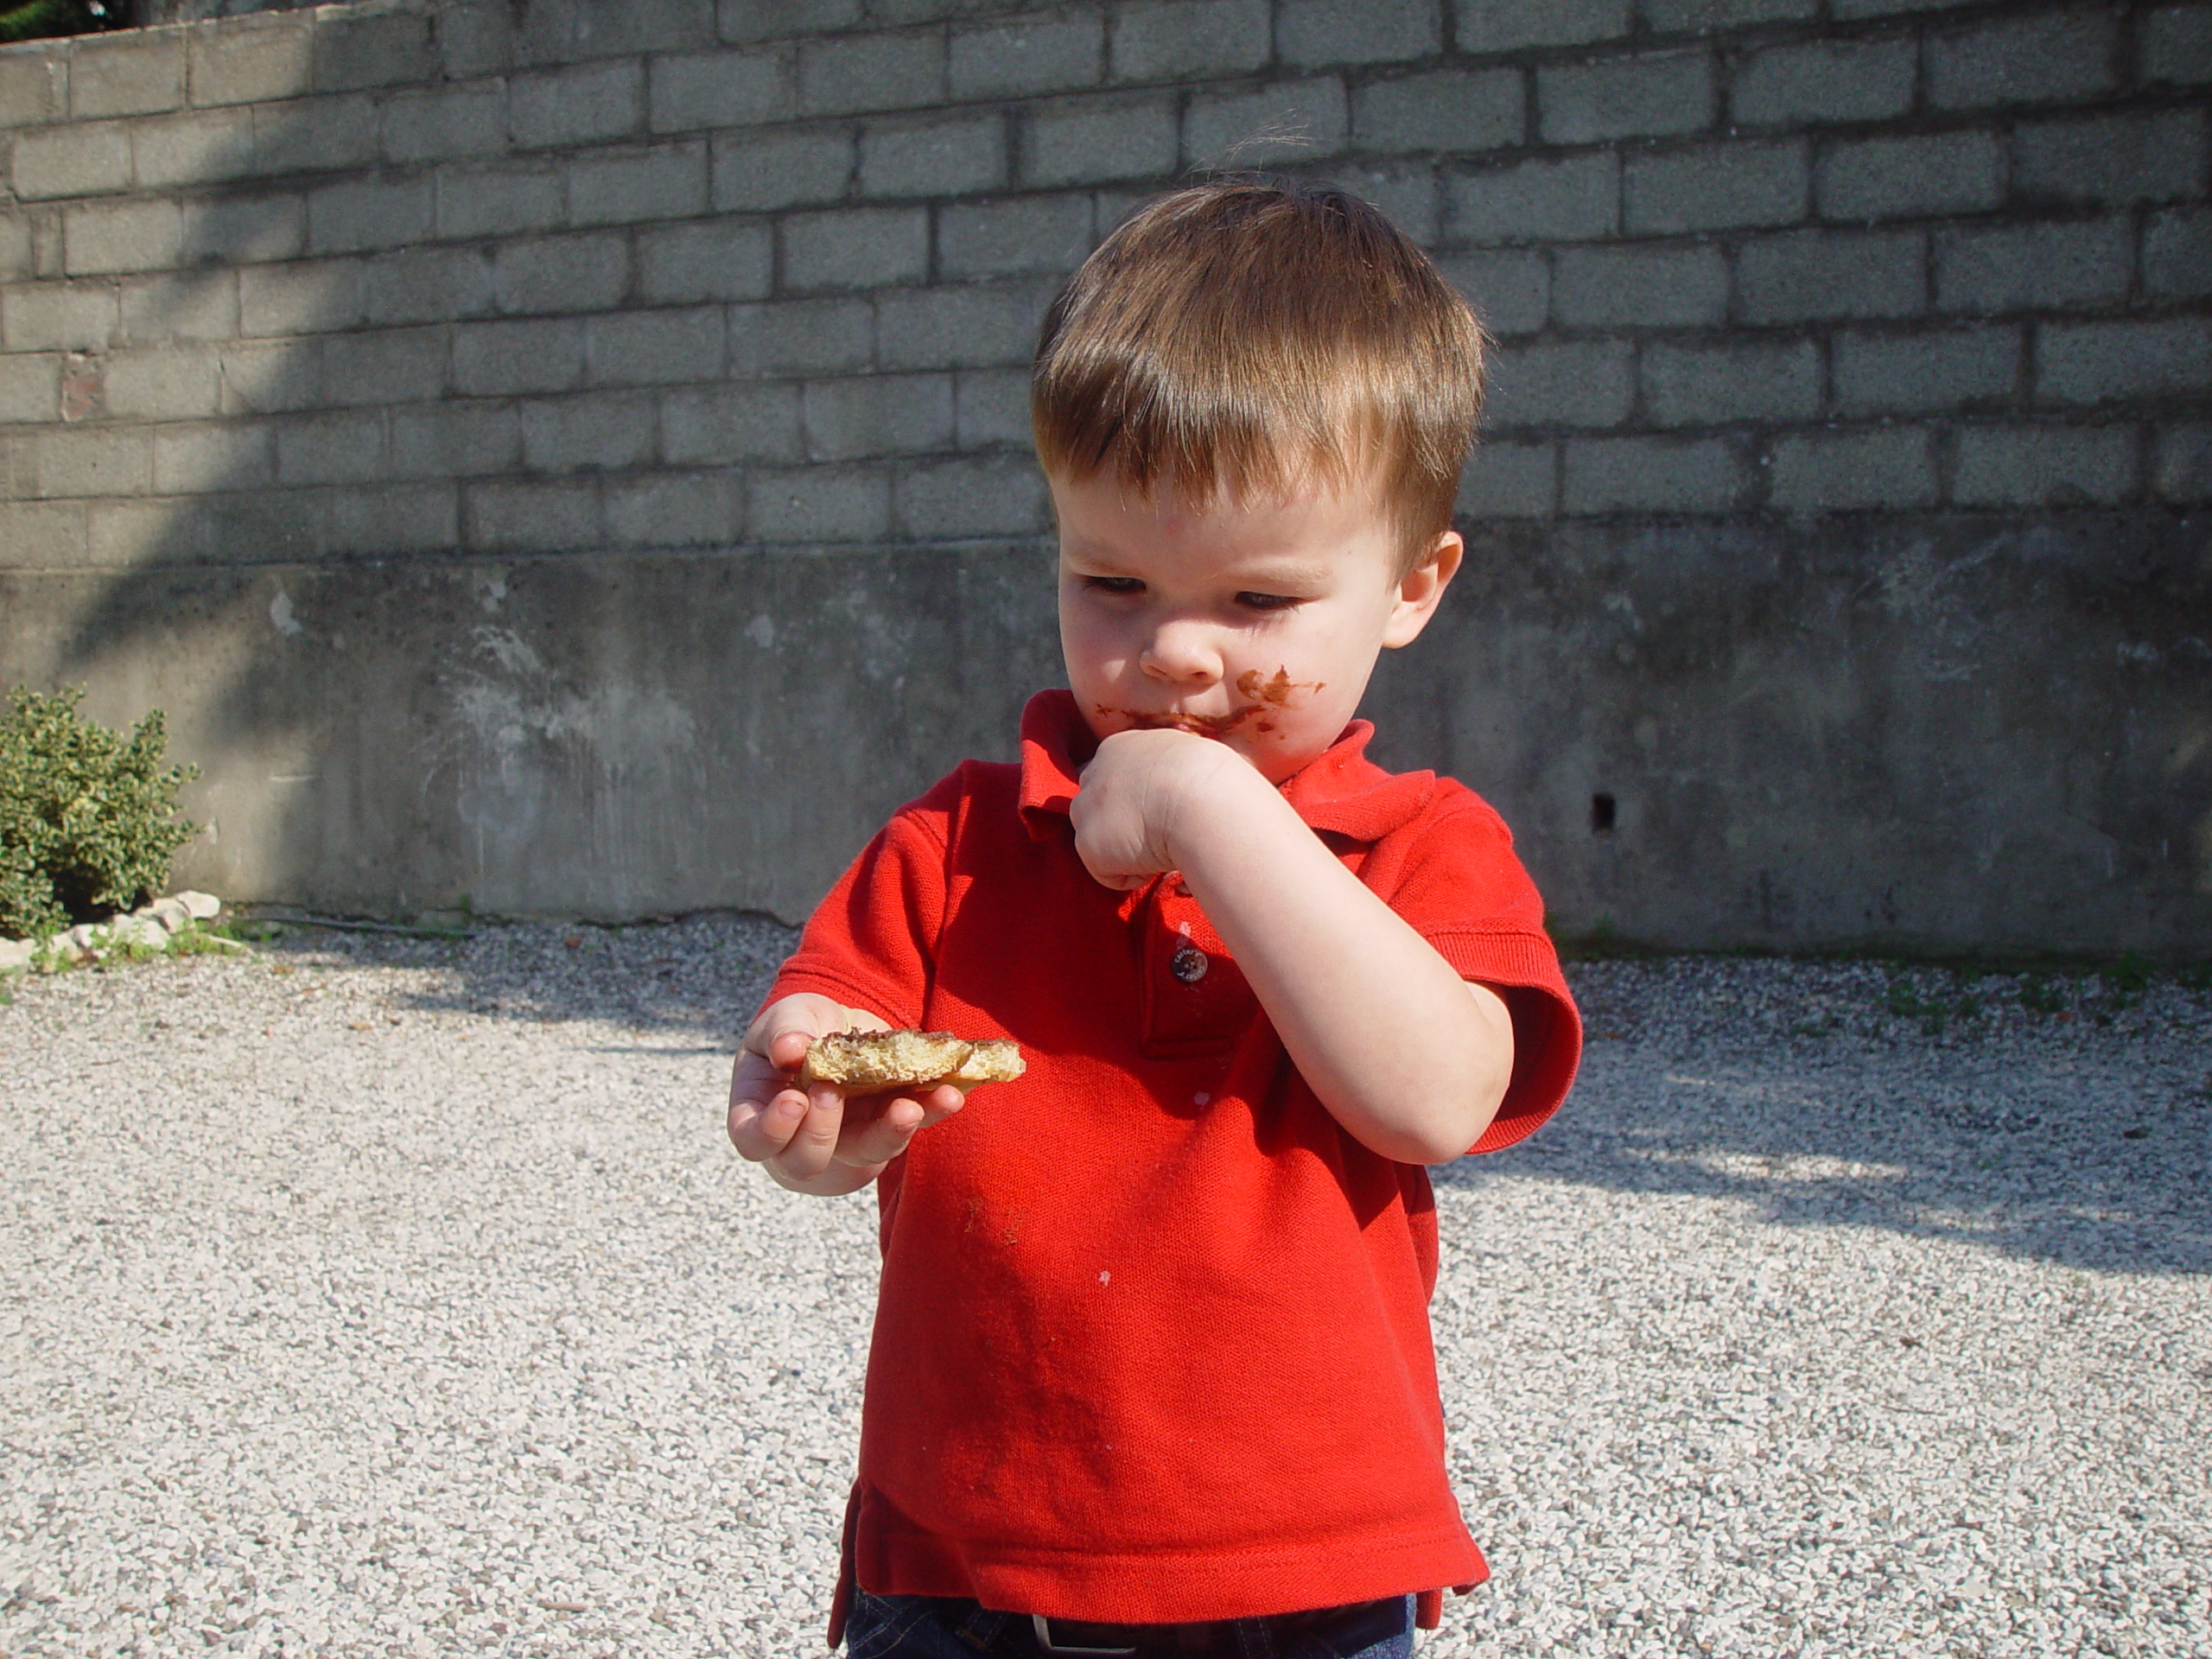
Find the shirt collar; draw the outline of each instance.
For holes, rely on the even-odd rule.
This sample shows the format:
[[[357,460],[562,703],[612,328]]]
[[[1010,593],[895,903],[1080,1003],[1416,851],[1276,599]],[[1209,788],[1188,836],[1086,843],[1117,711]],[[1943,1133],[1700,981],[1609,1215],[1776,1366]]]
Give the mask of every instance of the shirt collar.
[[[1350,723],[1332,747],[1281,786],[1285,798],[1310,828],[1372,842],[1412,820],[1427,804],[1436,786],[1433,772],[1389,773],[1365,757],[1364,750],[1374,728],[1363,719]],[[1020,810],[1032,838],[1043,839],[1057,833],[1079,787],[1079,773],[1096,752],[1096,741],[1069,690],[1061,688],[1036,693],[1022,714]]]

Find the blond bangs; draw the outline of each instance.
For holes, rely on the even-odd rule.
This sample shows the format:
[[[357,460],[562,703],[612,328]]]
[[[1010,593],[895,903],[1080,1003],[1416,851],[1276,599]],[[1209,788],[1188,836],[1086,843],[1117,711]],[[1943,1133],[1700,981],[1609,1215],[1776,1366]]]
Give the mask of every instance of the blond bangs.
[[[1481,403],[1483,340],[1472,313],[1420,251],[1377,211],[1341,193],[1238,183],[1201,186],[1160,200],[1124,225],[1079,270],[1046,313],[1033,377],[1031,413],[1039,458],[1046,470],[1081,479],[1108,469],[1141,495],[1166,485],[1201,506],[1228,497],[1281,497],[1313,484],[1346,487],[1372,481],[1415,563],[1451,521],[1459,472],[1473,441]]]

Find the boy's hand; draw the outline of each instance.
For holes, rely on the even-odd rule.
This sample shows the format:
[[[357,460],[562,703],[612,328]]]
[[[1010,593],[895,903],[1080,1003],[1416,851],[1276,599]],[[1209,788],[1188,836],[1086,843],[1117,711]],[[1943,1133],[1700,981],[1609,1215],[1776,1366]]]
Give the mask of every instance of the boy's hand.
[[[1229,744],[1178,729],[1130,729],[1103,739],[1070,809],[1078,852],[1089,873],[1108,887],[1128,890],[1165,871],[1176,870],[1240,968],[1302,1076],[1349,1135],[1383,1156],[1409,1163],[1445,1162],[1474,1146],[1496,1113],[1513,1076],[1514,1035],[1510,1008],[1495,990],[1463,981],[1439,951],[1345,867],[1259,770]],[[1377,1042],[1376,1033],[1410,1029],[1424,1034],[1421,1044]]]
[[[1133,729],[1106,736],[1079,778],[1080,788],[1069,810],[1077,855],[1094,878],[1110,889],[1128,890],[1160,874],[1182,868],[1181,840],[1194,803],[1215,806],[1241,788],[1272,797],[1275,792],[1259,772],[1225,743],[1174,729]]]
[[[834,1084],[816,1083],[803,1091],[793,1080],[812,1039],[836,1032],[890,1029],[885,1020],[864,1010],[847,1008],[818,994],[801,994],[779,1000],[763,1011],[744,1036],[734,1067],[728,1121],[728,1134],[741,1157],[763,1164],[779,1185],[813,1195],[835,1196],[866,1185],[905,1149],[916,1132],[957,1112],[965,1097],[957,1087],[940,1084],[925,1101],[901,1095],[869,1096],[849,1102]]]

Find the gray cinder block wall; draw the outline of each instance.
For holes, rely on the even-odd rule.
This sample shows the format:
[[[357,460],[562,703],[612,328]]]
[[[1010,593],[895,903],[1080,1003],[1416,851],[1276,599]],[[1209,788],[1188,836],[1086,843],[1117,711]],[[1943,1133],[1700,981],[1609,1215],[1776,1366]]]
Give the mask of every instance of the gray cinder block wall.
[[[230,896],[383,914],[457,908],[619,918],[721,905],[800,915],[882,815],[964,753],[1006,754],[1022,696],[1055,677],[1045,498],[1027,455],[1023,366],[1048,293],[1132,205],[1198,168],[1255,166],[1337,181],[1389,209],[1473,296],[1497,340],[1490,433],[1461,499],[1474,556],[1430,638],[1387,664],[1370,701],[1387,759],[1467,778],[1514,823],[1562,928],[1681,945],[2205,953],[2212,935],[2212,327],[2207,117],[2212,6],[2015,0],[1120,0],[1026,9],[981,0],[530,0],[530,4],[335,6],[0,49],[0,683],[85,683],[107,720],[164,707],[206,830],[182,873]]]

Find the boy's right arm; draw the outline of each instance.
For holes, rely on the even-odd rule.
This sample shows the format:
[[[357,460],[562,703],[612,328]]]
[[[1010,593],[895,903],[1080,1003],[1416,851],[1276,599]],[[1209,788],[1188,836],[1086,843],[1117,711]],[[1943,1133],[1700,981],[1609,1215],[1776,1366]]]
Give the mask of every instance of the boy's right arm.
[[[837,1196],[864,1185],[904,1150],[918,1130],[942,1121],[958,1109],[963,1097],[957,1088],[942,1084],[924,1101],[905,1095],[868,1096],[849,1102],[834,1084],[817,1083],[802,1090],[794,1077],[813,1038],[842,1031],[889,1029],[887,1020],[866,1010],[845,1007],[819,994],[802,993],[780,999],[763,1010],[746,1033],[734,1067],[727,1130],[740,1155],[765,1166],[772,1179],[790,1190],[820,1196]]]

